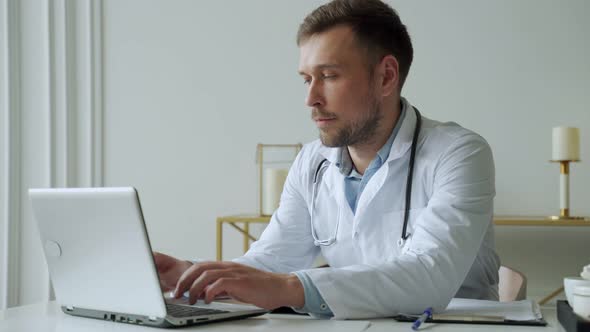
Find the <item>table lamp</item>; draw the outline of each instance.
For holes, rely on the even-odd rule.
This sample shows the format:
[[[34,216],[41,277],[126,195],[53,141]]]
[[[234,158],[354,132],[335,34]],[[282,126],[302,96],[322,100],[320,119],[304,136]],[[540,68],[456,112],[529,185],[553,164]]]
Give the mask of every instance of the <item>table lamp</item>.
[[[561,126],[553,128],[552,137],[552,157],[551,162],[560,163],[560,215],[548,217],[553,220],[583,220],[587,218],[581,217],[572,216],[570,212],[570,190],[569,186],[570,162],[580,162],[580,149],[579,128]]]
[[[257,144],[257,156],[259,183],[259,215],[267,217],[272,215],[278,206],[283,188],[288,172],[288,167],[292,162],[302,148],[302,143],[295,144]],[[270,149],[280,150],[285,149],[289,149],[294,153],[289,156],[288,160],[284,160],[285,155],[280,158],[283,160],[269,160],[267,156]]]

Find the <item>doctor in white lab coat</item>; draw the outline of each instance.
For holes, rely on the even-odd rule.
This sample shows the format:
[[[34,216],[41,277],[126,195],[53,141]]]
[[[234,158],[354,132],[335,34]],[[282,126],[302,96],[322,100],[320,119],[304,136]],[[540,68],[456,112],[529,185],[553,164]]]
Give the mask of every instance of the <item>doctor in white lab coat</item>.
[[[291,167],[278,208],[261,237],[244,256],[230,262],[207,262],[194,264],[156,252],[155,257],[163,288],[176,290],[177,297],[189,290],[191,303],[201,296],[210,301],[217,295],[226,293],[240,300],[270,309],[284,305],[322,315],[308,308],[315,301],[334,318],[359,318],[391,316],[398,313],[420,313],[426,308],[443,309],[453,297],[497,299],[499,259],[495,252],[492,220],[494,189],[494,166],[491,149],[482,137],[454,123],[442,123],[423,117],[415,145],[415,152],[407,229],[403,232],[408,172],[413,140],[419,115],[411,104],[400,95],[412,58],[412,46],[406,30],[393,10],[378,0],[336,0],[310,14],[301,26],[298,35],[300,54],[299,72],[308,87],[307,103],[320,133],[320,139],[304,146]],[[312,264],[320,253],[330,267],[313,269]],[[367,22],[369,27],[357,27]],[[356,186],[346,181],[358,181]]]
[[[235,261],[265,270],[280,272],[305,269],[335,315],[340,318],[386,316],[399,312],[420,312],[430,306],[443,309],[453,296],[484,299],[498,299],[497,289],[499,262],[494,250],[492,215],[492,202],[494,194],[494,175],[492,155],[489,147],[481,137],[452,123],[443,124],[422,117],[422,128],[418,143],[410,212],[407,230],[409,237],[405,243],[401,240],[404,210],[404,196],[410,148],[416,117],[412,107],[404,100],[406,114],[387,160],[368,183],[359,199],[355,215],[351,210],[344,196],[343,177],[338,166],[339,148],[326,148],[318,141],[306,145],[297,158],[287,179],[279,207],[262,236],[245,255]],[[321,180],[317,185],[315,203],[312,201],[316,166],[324,158],[330,162]],[[320,252],[331,268],[308,269]],[[330,240],[335,232],[336,240],[332,245],[316,245],[314,241]],[[311,210],[313,214],[316,239],[312,238]]]

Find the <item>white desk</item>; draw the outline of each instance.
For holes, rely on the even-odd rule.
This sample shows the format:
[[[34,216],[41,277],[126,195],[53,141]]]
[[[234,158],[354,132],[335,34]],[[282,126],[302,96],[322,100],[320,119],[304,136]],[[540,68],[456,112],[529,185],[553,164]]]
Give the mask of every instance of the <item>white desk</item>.
[[[175,331],[99,320],[75,317],[63,314],[58,306],[53,302],[49,302],[8,309],[0,312],[0,332],[7,332],[64,332],[131,331]],[[286,315],[266,315],[261,317],[182,328],[182,331],[265,331],[314,331],[329,332],[333,331],[344,332],[359,332],[368,324],[364,321],[357,321],[315,320],[306,316]],[[542,312],[549,325],[545,327],[533,327],[478,325],[444,324],[424,324],[420,330],[432,332],[459,331],[540,331],[564,331],[557,321],[555,307],[543,307]],[[376,319],[370,321],[370,325],[366,331],[372,332],[412,331],[409,323],[400,323],[390,319]]]

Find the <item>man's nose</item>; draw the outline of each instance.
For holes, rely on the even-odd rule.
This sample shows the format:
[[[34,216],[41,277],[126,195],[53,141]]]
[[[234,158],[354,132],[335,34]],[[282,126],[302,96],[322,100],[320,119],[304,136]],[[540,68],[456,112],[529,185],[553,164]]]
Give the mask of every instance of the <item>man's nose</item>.
[[[324,106],[324,101],[323,96],[320,85],[315,82],[318,82],[314,80],[309,84],[306,99],[305,101],[307,106],[311,107]]]

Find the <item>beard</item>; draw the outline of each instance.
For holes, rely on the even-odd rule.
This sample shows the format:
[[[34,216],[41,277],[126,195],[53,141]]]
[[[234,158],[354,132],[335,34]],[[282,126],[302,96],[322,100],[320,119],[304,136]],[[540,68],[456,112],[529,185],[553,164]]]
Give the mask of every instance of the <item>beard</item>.
[[[380,101],[376,98],[368,98],[368,110],[359,118],[347,124],[342,128],[338,129],[335,133],[331,134],[327,131],[320,129],[320,139],[323,145],[330,147],[338,147],[351,146],[370,142],[374,137],[380,122],[383,117]],[[336,115],[319,109],[313,109],[312,114],[312,118],[323,117],[336,117]]]

